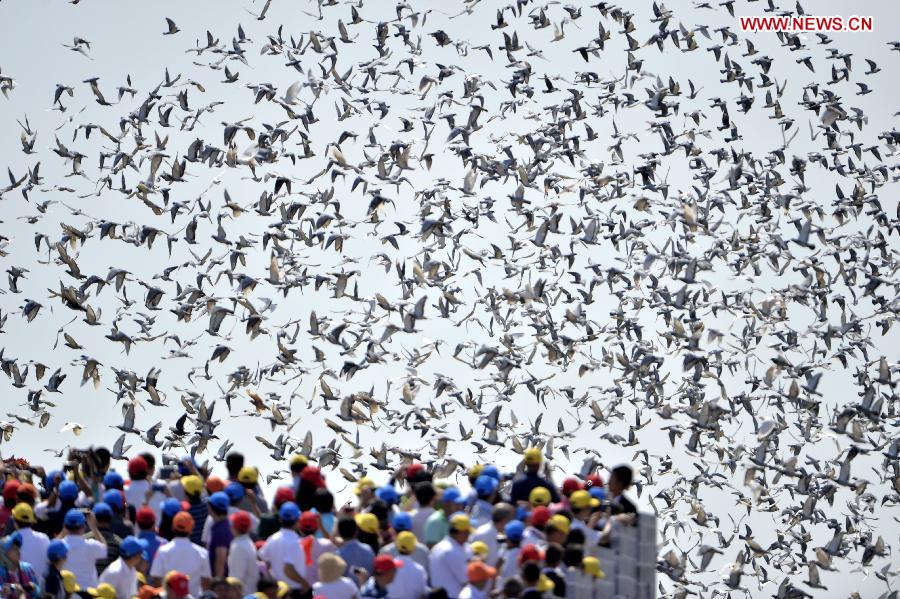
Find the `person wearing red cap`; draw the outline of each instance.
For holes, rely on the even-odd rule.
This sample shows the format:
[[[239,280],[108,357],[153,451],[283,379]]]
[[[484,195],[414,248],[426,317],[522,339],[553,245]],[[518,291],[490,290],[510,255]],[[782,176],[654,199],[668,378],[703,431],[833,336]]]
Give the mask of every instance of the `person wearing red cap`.
[[[229,575],[242,581],[244,588],[250,590],[256,589],[259,576],[259,568],[257,562],[257,555],[254,543],[249,534],[252,529],[252,520],[248,512],[241,510],[231,514],[229,517],[233,538],[229,547],[227,562]]]
[[[469,563],[467,567],[467,575],[468,583],[462,590],[459,595],[459,599],[487,599],[490,593],[491,586],[493,581],[497,576],[497,570],[480,560],[476,560]]]
[[[583,489],[582,483],[576,478],[571,476],[564,479],[562,484],[561,491],[563,498],[563,502],[566,502],[573,492]]]
[[[338,553],[337,548],[329,538],[318,538],[315,534],[321,530],[319,515],[311,511],[304,511],[299,517],[298,528],[301,535],[300,545],[302,550],[306,571],[305,577],[311,586],[318,581],[318,572],[317,565],[319,557],[325,553]]]
[[[172,520],[172,529],[174,537],[170,542],[160,547],[154,559],[150,574],[154,580],[154,584],[158,587],[165,574],[175,569],[188,575],[190,579],[190,593],[195,596],[200,594],[201,590],[208,588],[211,578],[211,569],[207,550],[191,542],[190,537],[195,525],[193,517],[187,512],[178,512]]]
[[[527,544],[521,548],[521,550],[518,556],[518,561],[520,566],[525,563],[530,561],[539,562],[543,561],[544,555],[540,548],[534,544]]]
[[[126,503],[136,510],[146,506],[153,510],[158,524],[161,512],[161,504],[167,498],[164,493],[165,483],[154,484],[151,480],[152,471],[147,459],[141,454],[130,459],[127,466],[129,481],[124,492]]]
[[[369,577],[360,590],[360,597],[363,599],[386,599],[388,596],[388,586],[394,581],[398,568],[403,567],[404,563],[398,559],[396,559],[389,555],[382,554],[375,557],[373,575]]]
[[[15,479],[10,479],[5,482],[2,492],[3,505],[0,509],[0,531],[5,530],[7,525],[11,518],[11,512],[17,501],[18,488],[20,485],[19,481]]]
[[[195,593],[191,590],[192,582],[189,576],[184,572],[172,570],[166,574],[164,582],[166,599],[183,599]]]
[[[529,544],[542,545],[546,543],[545,527],[551,516],[550,508],[543,506],[538,506],[531,511],[528,524],[525,528],[523,535],[522,543],[525,545]]]
[[[156,533],[156,516],[151,508],[145,506],[137,510],[135,517],[135,523],[138,529],[137,537],[147,543],[148,570],[151,566],[157,551],[167,541]]]

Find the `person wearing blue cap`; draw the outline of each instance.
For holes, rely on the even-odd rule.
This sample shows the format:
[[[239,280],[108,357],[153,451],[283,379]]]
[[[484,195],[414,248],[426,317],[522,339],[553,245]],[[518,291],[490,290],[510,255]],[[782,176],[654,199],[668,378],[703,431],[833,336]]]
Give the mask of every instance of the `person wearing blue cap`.
[[[497,480],[482,473],[476,478],[473,488],[475,496],[475,501],[471,508],[470,515],[472,521],[472,525],[476,528],[490,521],[493,505],[496,498],[496,494],[499,484]]]
[[[35,507],[35,514],[44,524],[44,530],[51,538],[57,536],[64,528],[63,520],[68,511],[76,507],[79,496],[79,487],[74,481],[63,479],[50,492],[47,500]]]
[[[456,487],[447,487],[443,492],[440,499],[441,505],[441,509],[435,511],[428,519],[425,525],[424,536],[424,540],[427,546],[431,548],[445,538],[449,530],[448,515],[454,513],[463,509],[464,505],[462,495]]]
[[[99,502],[93,505],[92,511],[100,534],[106,542],[107,548],[107,554],[105,558],[98,560],[97,565],[98,572],[102,572],[105,568],[119,557],[119,549],[122,538],[114,532],[112,528],[113,512],[112,508],[106,502]]]
[[[43,580],[42,589],[45,597],[49,597],[52,599],[66,599],[67,595],[65,591],[62,575],[62,570],[64,570],[68,554],[68,547],[64,540],[56,539],[49,543],[47,549],[46,558],[48,566]]]
[[[390,508],[399,502],[400,496],[394,486],[390,484],[387,484],[377,489],[375,494],[376,498],[386,503]]]
[[[21,549],[23,541],[22,535],[17,531],[5,537],[0,542],[0,586],[15,585],[22,587],[25,591],[24,595],[13,594],[9,596],[33,599],[41,596],[41,580],[35,572],[31,564],[21,560]]]
[[[226,492],[220,491],[211,495],[207,501],[209,508],[209,519],[212,521],[207,549],[209,554],[210,566],[213,577],[227,577],[227,565],[228,549],[233,539],[231,528],[228,518],[231,502]]]
[[[352,517],[346,516],[338,519],[337,524],[338,543],[340,547],[338,553],[347,565],[345,574],[353,580],[357,580],[355,573],[357,568],[364,568],[370,575],[373,571],[375,553],[372,547],[359,541],[357,537],[359,530],[356,520]]]
[[[106,504],[111,508],[112,514],[112,518],[110,524],[110,528],[119,538],[123,538],[133,533],[133,526],[126,524],[124,520],[125,512],[125,506],[124,495],[121,490],[115,489],[110,489],[105,492],[102,497],[102,502]]]
[[[143,558],[148,546],[146,542],[130,535],[122,539],[119,550],[119,557],[108,566],[100,575],[99,582],[109,584],[115,588],[117,597],[129,598],[136,594],[138,588],[137,567]]]
[[[295,529],[298,520],[300,516],[300,510],[295,502],[285,502],[279,509],[279,518],[281,525],[281,529],[269,538],[259,552],[259,557],[269,565],[269,570],[274,578],[287,584],[290,589],[300,589],[305,590],[311,588],[308,582],[300,573],[305,571],[305,562],[300,544],[300,538]]]
[[[80,509],[72,508],[65,514],[63,536],[69,550],[66,568],[75,574],[78,584],[84,588],[97,587],[97,562],[107,557],[108,550],[106,539],[98,528],[96,519],[93,512],[84,513]],[[88,528],[91,533],[91,538],[86,538],[85,533]]]
[[[245,496],[245,490],[244,486],[236,482],[232,482],[227,485],[222,492],[229,498],[229,504],[226,516],[229,516],[241,510],[240,506]],[[201,543],[208,546],[211,538],[212,529],[214,522],[210,516],[205,521],[201,537]],[[260,520],[253,512],[248,512],[251,519],[252,525],[251,531],[254,535],[258,529]],[[256,508],[255,503],[250,507]]]
[[[520,545],[524,534],[525,527],[522,521],[518,520],[512,520],[505,525],[504,530],[504,534],[505,542],[499,553],[499,559],[497,565],[500,579],[505,579],[517,575],[519,571],[518,557],[521,549]]]
[[[106,491],[113,489],[121,491],[124,490],[124,478],[118,472],[110,470],[103,476],[103,486]]]
[[[427,546],[416,539],[415,547],[410,554],[402,554],[395,541],[383,546],[379,551],[379,554],[386,554],[396,558],[402,559],[401,555],[406,555],[425,569],[426,573],[428,572],[430,553]],[[397,512],[392,516],[391,525],[395,534],[395,538],[402,532],[413,532],[414,521],[412,515],[407,512]]]
[[[172,522],[175,515],[182,510],[182,502],[174,497],[169,497],[162,502],[161,507],[159,530],[159,535],[167,540],[171,540],[173,537]]]

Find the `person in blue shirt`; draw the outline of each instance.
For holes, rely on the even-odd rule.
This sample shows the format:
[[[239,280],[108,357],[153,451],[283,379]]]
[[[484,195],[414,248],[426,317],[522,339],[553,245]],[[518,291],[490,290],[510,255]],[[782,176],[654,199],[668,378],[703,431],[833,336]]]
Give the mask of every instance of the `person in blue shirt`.
[[[23,538],[20,533],[15,532],[3,538],[0,544],[0,585],[2,585],[2,596],[7,599],[36,599],[41,596],[41,581],[31,565],[26,562],[20,561]]]
[[[560,497],[557,489],[554,483],[540,475],[540,470],[542,465],[543,457],[541,450],[536,447],[531,447],[525,451],[524,460],[525,472],[513,482],[511,493],[511,503],[528,502],[531,491],[537,487],[545,487],[550,491],[552,504],[560,501]]]
[[[341,517],[337,523],[337,532],[341,540],[341,544],[338,553],[348,566],[345,575],[353,580],[357,580],[355,573],[355,568],[364,568],[369,575],[373,573],[375,554],[371,547],[357,540],[358,526],[353,517]]]

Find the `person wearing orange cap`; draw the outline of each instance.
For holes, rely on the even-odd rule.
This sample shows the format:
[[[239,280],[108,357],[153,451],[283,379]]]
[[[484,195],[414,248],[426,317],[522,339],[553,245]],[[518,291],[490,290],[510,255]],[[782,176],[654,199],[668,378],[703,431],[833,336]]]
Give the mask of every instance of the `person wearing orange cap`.
[[[493,581],[497,575],[497,570],[482,561],[478,560],[469,563],[467,567],[467,577],[468,583],[461,591],[459,595],[459,599],[487,599],[489,595],[491,586]]]
[[[193,585],[190,576],[183,572],[175,570],[167,572],[164,581],[165,594],[167,599],[183,599],[196,594],[192,589]]]
[[[195,527],[194,518],[187,512],[179,512],[174,517],[172,522],[173,540],[160,547],[154,559],[150,572],[154,585],[159,586],[166,573],[176,569],[190,577],[190,594],[199,595],[202,589],[208,588],[211,577],[211,569],[207,550],[191,542],[190,537]]]

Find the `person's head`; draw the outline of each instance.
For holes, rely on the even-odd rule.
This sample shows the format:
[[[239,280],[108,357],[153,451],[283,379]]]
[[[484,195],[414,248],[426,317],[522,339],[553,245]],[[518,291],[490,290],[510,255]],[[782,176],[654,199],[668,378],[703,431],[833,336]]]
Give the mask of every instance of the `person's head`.
[[[353,492],[358,497],[359,505],[366,506],[371,502],[374,497],[374,493],[376,486],[374,481],[367,477],[362,477],[355,484]]]
[[[88,595],[100,599],[117,599],[117,595],[115,587],[109,583],[99,583],[96,587],[88,589]]]
[[[17,531],[0,539],[0,550],[5,555],[6,559],[14,564],[18,565],[21,557],[21,549],[23,542],[22,534]]]
[[[125,505],[124,496],[121,490],[114,489],[107,491],[103,494],[102,501],[108,505],[112,511],[114,515],[120,514],[124,511]]]
[[[406,466],[404,474],[407,482],[412,487],[424,482],[432,482],[432,474],[427,469],[424,464],[417,462],[413,462]]]
[[[205,482],[205,489],[210,496],[211,494],[226,490],[226,483],[221,477],[213,475],[208,477]],[[233,485],[240,486],[239,484],[233,483]]]
[[[21,483],[16,479],[9,479],[4,484],[2,494],[5,506],[14,505],[17,501],[18,489]]]
[[[543,460],[543,455],[541,449],[537,447],[529,447],[524,454],[524,462],[525,468],[528,472],[535,473],[539,471]]]
[[[520,575],[525,586],[528,587],[533,587],[537,585],[541,575],[541,569],[540,564],[536,561],[530,560],[522,563],[520,567]]]
[[[511,522],[513,520],[515,513],[513,506],[508,503],[502,502],[494,505],[491,514],[491,520],[494,526],[497,531],[503,531],[507,523]]]
[[[326,485],[325,479],[319,467],[311,465],[307,465],[301,470],[300,475],[301,480],[311,484],[314,488],[319,489],[325,487]]]
[[[473,557],[478,559],[483,560],[487,559],[490,552],[489,546],[483,541],[478,540],[473,542],[469,545],[473,555]]]
[[[391,555],[381,554],[375,558],[373,569],[373,574],[379,586],[385,587],[391,583],[394,579],[398,568],[403,567],[404,563],[400,560],[394,559]]]
[[[172,528],[173,536],[182,538],[189,537],[193,531],[195,524],[194,519],[189,512],[184,511],[180,511],[172,518]]]
[[[279,520],[282,528],[294,529],[300,516],[300,512],[296,503],[289,501],[291,502],[286,502],[279,507]]]
[[[12,510],[12,516],[17,528],[27,528],[32,526],[37,523],[37,521],[32,506],[27,503],[18,503]]]
[[[289,463],[289,467],[291,472],[294,476],[299,476],[300,472],[310,463],[308,457],[302,454],[294,454],[291,458]]]
[[[151,531],[155,529],[156,523],[156,517],[154,511],[150,508],[145,506],[137,510],[135,517],[136,523],[140,531]]]
[[[130,459],[127,467],[129,478],[133,481],[145,480],[149,473],[149,467],[144,457],[139,455]]]
[[[633,471],[628,465],[621,465],[612,469],[610,474],[608,486],[610,494],[614,497],[620,495],[631,486],[633,479]]]
[[[480,560],[476,560],[469,563],[467,567],[467,577],[470,584],[479,589],[485,588],[497,575],[497,570]]]
[[[243,592],[244,586],[243,581],[236,577],[230,576],[225,579],[228,586],[224,596],[228,599],[240,599],[246,594]]]
[[[582,559],[581,568],[585,573],[596,578],[603,578],[605,575],[601,568],[600,560],[598,558],[591,556],[587,556]]]
[[[448,595],[446,590],[442,587],[430,590],[426,596],[426,599],[448,599]]]
[[[64,480],[59,483],[58,494],[60,501],[65,505],[73,505],[78,497],[79,491],[78,485],[74,482],[70,480]]]
[[[463,512],[457,512],[448,517],[449,529],[448,535],[459,543],[462,544],[466,543],[472,531],[472,526],[468,515]]]
[[[558,543],[553,542],[548,544],[544,552],[544,560],[546,567],[555,568],[561,564],[563,553],[563,547]]]
[[[499,485],[498,481],[495,478],[482,474],[475,480],[473,487],[479,500],[491,502],[494,498]]]
[[[441,502],[444,513],[450,515],[460,510],[464,507],[462,494],[460,492],[456,487],[449,487],[444,489],[441,495]]]
[[[408,555],[413,554],[417,546],[418,541],[414,533],[410,531],[403,531],[398,533],[394,541],[397,551],[402,555]]]
[[[276,599],[278,591],[278,581],[270,577],[264,576],[259,579],[257,585],[257,592],[261,593],[270,599]]]
[[[549,489],[543,486],[539,486],[532,489],[529,494],[528,500],[529,504],[533,507],[548,506],[551,501],[551,494]]]
[[[180,481],[185,494],[190,502],[193,503],[199,502],[203,488],[203,481],[198,475],[187,475],[181,477]]]
[[[562,559],[563,564],[568,567],[578,567],[582,562],[584,555],[584,546],[580,544],[567,543],[564,547]]]
[[[64,540],[59,539],[55,539],[49,543],[47,550],[47,561],[51,564],[58,570],[62,570],[68,557],[68,546]]]
[[[69,597],[81,591],[81,588],[77,581],[76,575],[72,572],[68,570],[62,570],[60,573],[64,590]]]
[[[69,534],[80,534],[84,531],[86,524],[86,519],[84,513],[80,510],[75,508],[71,508],[65,514],[63,523],[64,527]]]
[[[106,502],[99,502],[93,505],[92,511],[97,523],[98,528],[103,529],[109,527],[113,519],[113,510]]]
[[[284,503],[294,501],[295,495],[293,489],[286,486],[276,488],[276,490],[273,499],[273,506],[276,513]]]
[[[121,559],[130,567],[134,567],[140,562],[148,548],[148,544],[145,540],[129,535],[124,538],[121,542],[119,550]]]
[[[39,497],[36,487],[30,483],[23,483],[18,487],[17,494],[17,502],[27,504],[33,507]]]
[[[411,514],[408,512],[396,512],[392,514],[390,524],[396,533],[399,533],[405,531],[411,531],[413,522]]]
[[[231,480],[236,480],[239,472],[244,465],[244,455],[238,452],[231,452],[226,455],[225,464],[228,475]]]
[[[249,513],[243,510],[232,513],[229,517],[232,531],[235,536],[247,535],[252,529],[252,520]]]
[[[189,576],[185,573],[173,570],[166,574],[164,581],[164,587],[166,591],[167,597],[176,599],[188,596],[190,592],[189,586],[190,582]]]
[[[346,541],[349,540],[355,539],[358,533],[358,527],[354,518],[348,517],[340,517],[337,522],[337,531],[339,536]]]
[[[523,580],[518,576],[513,576],[505,579],[502,589],[502,596],[508,599],[514,599],[520,597],[524,589]]]
[[[512,547],[518,547],[523,537],[525,525],[519,520],[512,520],[505,525],[504,530],[504,534],[507,546]]]
[[[552,514],[547,506],[539,506],[532,510],[529,516],[529,521],[531,526],[539,530],[543,531]]]
[[[248,466],[244,466],[239,471],[237,475],[237,481],[247,489],[252,489],[257,485],[258,479],[258,472],[256,468]]]
[[[528,562],[536,562],[538,563],[543,561],[544,557],[543,553],[538,546],[532,543],[529,543],[522,548],[518,556],[518,559],[520,566]]]
[[[298,528],[303,535],[312,535],[318,533],[320,526],[320,521],[319,516],[316,512],[310,511],[305,511],[299,516]]]
[[[415,494],[416,500],[420,507],[427,507],[432,505],[436,496],[436,492],[431,482],[424,482],[416,485],[415,488]]]
[[[354,515],[354,519],[358,529],[357,534],[362,533],[371,535],[378,534],[380,524],[378,518],[372,513],[367,512]]]
[[[144,452],[139,454],[139,457],[143,458],[147,466],[147,476],[149,477],[153,475],[155,471],[156,460],[153,454],[149,452]]]
[[[107,471],[102,480],[104,488],[108,490],[113,489],[120,491],[124,489],[124,478],[117,471]]]
[[[568,545],[573,544],[583,545],[586,541],[586,535],[583,529],[579,528],[570,528],[569,534],[567,536],[564,545]]]
[[[327,488],[323,487],[316,489],[313,501],[313,506],[318,513],[323,514],[332,513],[334,510],[334,496]]]
[[[213,520],[217,522],[227,518],[229,508],[231,504],[229,497],[225,492],[219,491],[209,496],[207,500],[209,513]]]
[[[567,517],[561,514],[554,514],[549,520],[545,528],[546,538],[548,543],[557,543],[561,544],[565,542],[570,529],[571,523]]]
[[[575,516],[579,518],[586,518],[591,512],[593,508],[598,507],[601,501],[591,496],[590,492],[582,489],[574,491],[569,497],[572,510]]]
[[[319,556],[317,564],[319,577],[319,581],[323,583],[328,583],[333,582],[341,578],[344,574],[347,568],[347,564],[338,554],[329,552]]]
[[[576,478],[571,476],[564,479],[561,487],[561,491],[562,495],[566,497],[570,497],[575,492],[583,488],[582,483]]]
[[[111,461],[111,453],[106,447],[98,447],[93,450],[95,455],[98,467],[98,473],[105,473],[109,468]]]
[[[389,506],[392,506],[399,502],[400,496],[396,489],[392,484],[388,484],[377,489],[375,493],[376,498]]]

